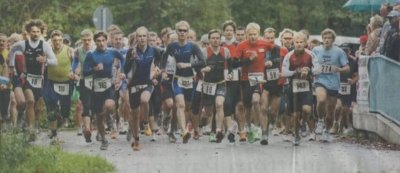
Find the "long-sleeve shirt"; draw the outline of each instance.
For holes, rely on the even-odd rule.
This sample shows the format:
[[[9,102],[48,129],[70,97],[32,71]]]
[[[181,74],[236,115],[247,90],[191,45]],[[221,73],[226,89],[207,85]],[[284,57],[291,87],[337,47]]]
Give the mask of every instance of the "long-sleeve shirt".
[[[114,59],[116,58],[120,60],[123,65],[125,62],[125,60],[120,53],[112,49],[107,49],[103,51],[97,50],[90,52],[86,55],[83,66],[83,74],[84,76],[93,75],[93,78],[112,78],[113,76],[112,70],[113,66]],[[97,71],[94,70],[94,66],[95,67],[102,62],[103,66],[103,70]]]
[[[40,40],[35,41],[29,40],[28,42],[30,46],[30,47],[35,48],[39,46],[40,41],[44,42],[43,43],[43,51],[45,55],[47,58],[47,64],[48,66],[57,65],[57,60],[53,51],[51,47],[46,41]],[[8,60],[9,58],[9,65],[10,67],[14,67],[15,65],[15,58],[14,54],[18,51],[25,52],[25,40],[15,43],[10,50]]]

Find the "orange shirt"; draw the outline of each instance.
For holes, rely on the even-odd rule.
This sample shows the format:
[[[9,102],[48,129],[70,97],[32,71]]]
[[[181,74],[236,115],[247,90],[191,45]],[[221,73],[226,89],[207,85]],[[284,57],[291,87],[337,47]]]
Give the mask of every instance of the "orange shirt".
[[[252,54],[251,52],[254,51],[257,53],[257,58],[252,61],[250,65],[246,65],[242,67],[241,80],[248,80],[248,73],[252,73],[259,72],[264,73],[265,69],[265,58],[266,52],[270,51],[274,46],[272,43],[264,41],[265,40],[258,40],[253,44],[248,40],[246,40],[242,42],[237,46],[237,55],[239,58],[248,59],[250,58]]]

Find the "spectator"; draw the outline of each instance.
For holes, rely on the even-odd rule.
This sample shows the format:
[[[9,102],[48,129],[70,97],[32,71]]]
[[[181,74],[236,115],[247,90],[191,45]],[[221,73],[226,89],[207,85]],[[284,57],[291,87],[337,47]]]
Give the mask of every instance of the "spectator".
[[[383,18],[378,15],[376,15],[370,18],[369,29],[368,37],[365,49],[365,53],[366,55],[370,55],[375,52],[379,44],[380,34],[381,36],[381,31],[383,24]]]

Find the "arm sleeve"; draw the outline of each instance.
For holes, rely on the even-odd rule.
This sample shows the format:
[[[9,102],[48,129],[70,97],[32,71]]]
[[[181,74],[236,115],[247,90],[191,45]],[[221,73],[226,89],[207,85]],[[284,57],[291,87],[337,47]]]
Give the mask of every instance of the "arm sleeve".
[[[43,42],[43,50],[45,54],[47,57],[47,65],[52,66],[58,65],[57,64],[57,60],[55,55],[49,44],[47,42]]]
[[[160,64],[160,68],[163,70],[165,70],[167,61],[168,59],[168,55],[169,55],[171,50],[171,46],[170,45],[172,44],[169,44],[166,49],[162,55]]]
[[[289,70],[290,64],[289,57],[291,57],[287,55],[287,57],[286,55],[283,61],[282,68],[282,70],[283,76],[288,77],[290,77],[294,75],[295,73],[295,71],[291,71]]]
[[[206,64],[205,59],[203,53],[202,53],[200,48],[195,44],[193,44],[193,54],[197,57],[198,61],[194,62],[192,62],[191,66],[193,67],[191,68],[196,68],[198,69],[204,67],[205,67]]]
[[[348,64],[349,63],[346,53],[342,50],[340,49],[339,55],[340,57],[339,58],[340,64],[342,67]]]
[[[93,70],[94,62],[92,57],[92,53],[88,53],[86,56],[85,61],[84,59],[83,70],[83,75],[86,76],[93,74]]]
[[[126,60],[120,52],[116,51],[113,52],[115,52],[115,56],[118,60],[119,58],[120,64],[120,71],[123,72],[123,68],[121,67],[124,67],[125,63]]]
[[[25,48],[25,43],[24,41],[20,41],[16,43],[11,47],[11,48],[9,52],[8,58],[9,62],[9,66],[12,67],[16,66],[15,65],[15,54],[17,51],[24,52]]]
[[[78,57],[79,53],[79,51],[77,48],[74,52],[72,62],[72,70],[75,71],[79,65],[79,55]]]
[[[321,72],[321,68],[322,70],[321,63],[320,65],[319,60],[317,56],[312,52],[311,51],[312,59],[312,72],[315,76],[315,74],[320,74]]]
[[[123,66],[123,70],[126,75],[128,74],[131,68],[132,62],[132,51],[133,51],[131,47],[127,52],[125,65]]]

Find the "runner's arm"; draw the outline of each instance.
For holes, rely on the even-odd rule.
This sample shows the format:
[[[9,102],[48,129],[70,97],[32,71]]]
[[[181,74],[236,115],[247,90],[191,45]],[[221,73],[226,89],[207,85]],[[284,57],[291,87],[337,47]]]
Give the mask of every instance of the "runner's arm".
[[[43,49],[44,53],[47,57],[47,65],[52,66],[58,65],[57,64],[57,60],[55,55],[52,49],[48,43],[47,42],[43,42]]]
[[[282,72],[284,77],[289,77],[293,76],[296,72],[297,71],[292,71],[289,69],[290,65],[290,60],[289,62],[290,56],[286,56],[283,61],[282,68]]]

